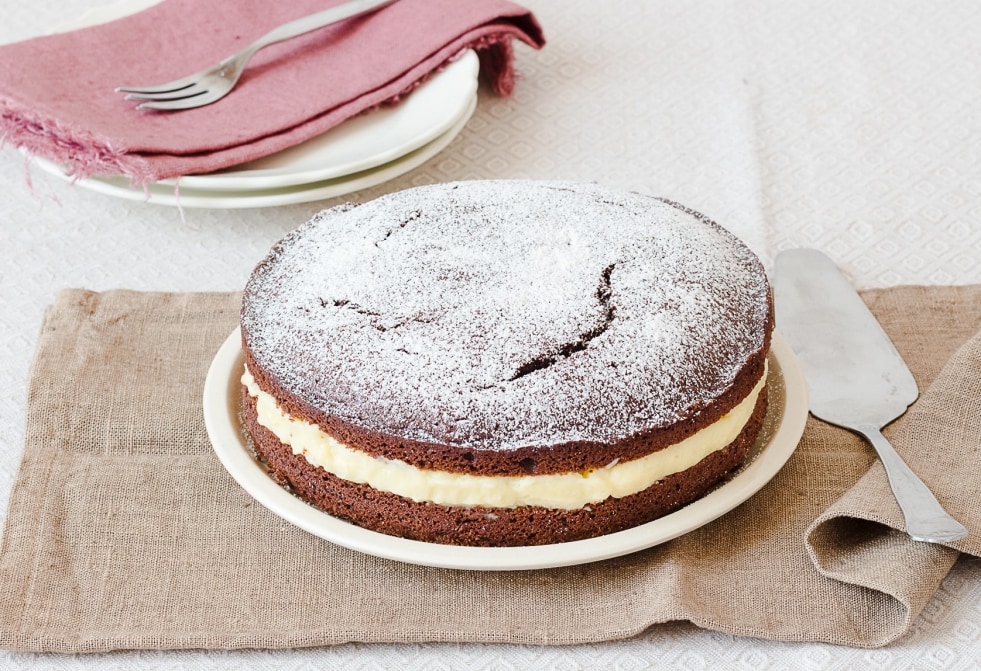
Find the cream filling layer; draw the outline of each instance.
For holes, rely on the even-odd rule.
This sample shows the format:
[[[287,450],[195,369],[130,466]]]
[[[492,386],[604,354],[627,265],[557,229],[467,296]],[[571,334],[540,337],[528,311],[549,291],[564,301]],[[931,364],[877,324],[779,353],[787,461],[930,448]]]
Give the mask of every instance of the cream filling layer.
[[[451,506],[479,506],[508,508],[532,506],[560,509],[578,509],[611,497],[620,498],[640,492],[667,476],[688,469],[712,453],[724,448],[737,437],[750,418],[767,377],[767,370],[749,395],[722,418],[680,442],[635,460],[617,462],[585,472],[513,476],[487,476],[421,469],[401,461],[375,457],[345,445],[324,432],[316,425],[290,416],[281,410],[273,397],[260,389],[246,367],[241,381],[256,400],[258,421],[296,454],[304,456],[307,461],[345,480],[370,486],[375,489],[396,494],[416,501]]]

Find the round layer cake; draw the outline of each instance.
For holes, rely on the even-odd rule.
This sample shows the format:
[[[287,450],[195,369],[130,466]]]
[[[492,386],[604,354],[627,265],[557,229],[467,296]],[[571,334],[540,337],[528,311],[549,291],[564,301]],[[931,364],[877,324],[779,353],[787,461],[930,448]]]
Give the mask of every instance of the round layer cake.
[[[761,428],[766,408],[766,365],[773,320],[769,285],[759,260],[742,242],[706,217],[670,201],[578,183],[519,181],[474,181],[421,187],[323,211],[279,242],[253,272],[244,293],[241,322],[246,368],[243,378],[243,416],[257,452],[276,479],[310,503],[335,516],[385,534],[438,543],[492,546],[535,545],[595,537],[647,522],[698,499],[741,465]]]

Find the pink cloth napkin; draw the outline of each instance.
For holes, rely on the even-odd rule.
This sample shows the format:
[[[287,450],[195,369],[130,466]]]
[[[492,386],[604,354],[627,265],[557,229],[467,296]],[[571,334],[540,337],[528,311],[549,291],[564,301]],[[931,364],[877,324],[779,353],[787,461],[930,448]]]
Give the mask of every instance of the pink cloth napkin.
[[[545,41],[535,17],[527,10],[504,0],[400,0],[374,13],[352,19],[266,48],[254,56],[235,90],[223,100],[203,108],[171,113],[138,110],[113,90],[115,86],[161,83],[199,70],[240,49],[281,23],[339,4],[345,0],[292,0],[286,3],[263,0],[165,0],[149,9],[104,25],[29,40],[0,47],[0,129],[4,142],[65,165],[72,176],[127,175],[137,184],[181,175],[206,173],[261,157],[307,140],[361,112],[397,100],[468,47],[478,50],[482,72],[499,94],[508,95],[514,86],[513,39],[541,48]]]

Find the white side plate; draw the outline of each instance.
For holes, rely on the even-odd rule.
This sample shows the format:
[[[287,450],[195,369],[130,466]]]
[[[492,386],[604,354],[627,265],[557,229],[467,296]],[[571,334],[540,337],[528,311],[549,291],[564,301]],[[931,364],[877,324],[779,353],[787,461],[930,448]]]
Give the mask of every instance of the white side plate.
[[[192,207],[254,207],[304,202],[340,195],[366,187],[364,180],[351,177],[382,167],[368,187],[393,178],[425,161],[400,161],[411,155],[425,154],[427,159],[447,144],[463,127],[462,121],[472,114],[478,84],[479,62],[475,52],[470,49],[419,86],[396,106],[378,109],[351,119],[310,140],[272,155],[209,174],[191,175],[159,182],[150,186],[151,202]],[[123,0],[114,4],[90,10],[78,19],[58,25],[52,32],[64,32],[114,20],[156,4],[155,0]],[[131,188],[127,179],[97,177],[72,181],[84,188],[133,200],[147,200],[144,190]],[[68,179],[62,167],[49,161],[36,160],[46,172]],[[158,186],[173,196],[176,187],[194,198],[187,200],[153,196],[162,194]],[[261,204],[235,205],[236,191],[253,202],[261,199]],[[326,181],[334,181],[327,195],[321,195]],[[273,203],[267,202],[270,190],[279,190]],[[216,205],[195,204],[207,201],[209,195]],[[289,187],[305,187],[286,192]]]
[[[316,201],[344,195],[389,181],[421,165],[444,149],[464,127],[475,109],[478,98],[474,95],[464,113],[448,131],[431,142],[395,160],[368,170],[330,180],[287,187],[249,191],[229,191],[185,188],[171,184],[157,183],[148,185],[146,190],[132,188],[127,178],[92,178],[76,181],[78,185],[93,191],[123,199],[184,208],[210,208],[235,209],[269,207]],[[61,178],[68,179],[58,165],[39,157],[33,157],[31,161],[45,171]]]

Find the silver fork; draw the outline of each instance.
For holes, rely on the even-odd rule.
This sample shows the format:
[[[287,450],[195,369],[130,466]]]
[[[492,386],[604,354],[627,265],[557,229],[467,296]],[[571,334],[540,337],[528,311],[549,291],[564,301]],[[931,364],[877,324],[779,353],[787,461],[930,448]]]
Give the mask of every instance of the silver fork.
[[[343,20],[371,12],[393,3],[396,0],[353,0],[341,5],[315,13],[279,26],[246,47],[209,68],[173,81],[153,86],[118,86],[115,91],[127,94],[125,99],[145,101],[137,105],[137,109],[149,109],[174,111],[199,107],[213,103],[228,94],[236,84],[247,63],[256,52],[267,46]]]

